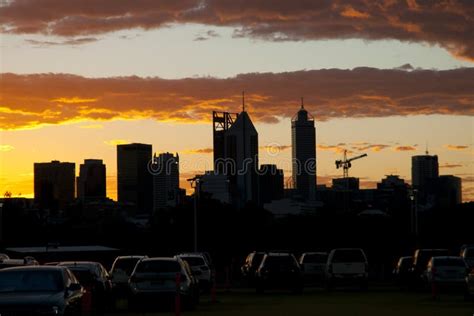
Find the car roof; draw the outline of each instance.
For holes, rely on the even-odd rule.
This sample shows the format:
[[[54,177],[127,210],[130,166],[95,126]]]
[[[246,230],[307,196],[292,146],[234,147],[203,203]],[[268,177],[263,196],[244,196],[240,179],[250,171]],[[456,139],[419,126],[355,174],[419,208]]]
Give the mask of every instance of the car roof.
[[[150,258],[146,258],[141,261],[142,262],[160,261],[178,261],[178,259],[173,257],[152,257]]]
[[[450,259],[450,260],[454,259],[461,260],[465,260],[462,257],[458,256],[434,256],[431,258],[435,260],[446,259]]]
[[[301,255],[326,255],[329,253],[325,252],[306,252]]]
[[[96,267],[102,265],[98,262],[86,261],[65,261],[57,263],[60,266],[73,266],[92,267]]]
[[[139,259],[148,258],[148,256],[146,255],[129,255],[125,256],[120,256],[116,257],[115,261],[116,260],[131,259]]]
[[[266,255],[271,256],[292,256],[292,254],[291,253],[279,252],[270,252],[266,253]]]
[[[31,266],[24,266],[6,268],[1,270],[0,271],[1,274],[3,271],[56,271],[54,270],[59,271],[67,270],[67,267],[63,266],[33,266],[29,265]]]

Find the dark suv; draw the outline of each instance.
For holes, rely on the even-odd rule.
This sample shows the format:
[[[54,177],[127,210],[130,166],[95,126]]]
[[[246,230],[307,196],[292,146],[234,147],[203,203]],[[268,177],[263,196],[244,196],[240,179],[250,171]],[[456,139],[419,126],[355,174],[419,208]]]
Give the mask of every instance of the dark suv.
[[[263,293],[266,289],[281,288],[289,289],[296,293],[301,293],[303,289],[303,279],[300,267],[294,255],[290,253],[268,253],[265,254],[259,267],[256,272],[255,281],[256,291],[259,293]]]

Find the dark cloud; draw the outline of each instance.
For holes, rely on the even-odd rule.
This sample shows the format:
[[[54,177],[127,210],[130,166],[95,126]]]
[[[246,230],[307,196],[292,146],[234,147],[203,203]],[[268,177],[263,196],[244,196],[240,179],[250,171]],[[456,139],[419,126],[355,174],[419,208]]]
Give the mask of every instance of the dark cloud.
[[[474,115],[474,68],[464,68],[444,71],[428,70],[403,71],[390,69],[379,69],[363,67],[350,70],[330,69],[276,73],[250,73],[222,79],[209,77],[176,79],[163,79],[156,77],[141,78],[134,76],[128,77],[88,78],[67,74],[40,74],[22,75],[7,73],[0,75],[0,86],[2,101],[0,107],[0,128],[7,129],[34,127],[40,124],[55,124],[83,120],[109,120],[118,118],[133,119],[147,118],[162,120],[188,122],[209,121],[211,110],[239,111],[240,107],[240,91],[246,90],[246,105],[254,120],[272,123],[292,117],[298,109],[298,96],[305,96],[307,107],[318,121],[341,118],[384,117],[435,114]],[[366,149],[381,149],[381,144],[359,144],[350,144],[357,148],[369,145],[374,146]]]
[[[86,0],[18,0],[5,3],[0,9],[0,29],[4,32],[27,34],[50,34],[64,36],[93,35],[127,29],[138,28],[146,30],[169,26],[174,24],[195,23],[213,26],[226,26],[234,28],[234,36],[258,38],[271,41],[297,41],[356,38],[367,40],[381,40],[390,39],[408,42],[428,43],[442,46],[455,56],[474,61],[474,4],[467,0],[411,1],[397,0],[375,1],[353,0],[316,1],[300,0],[261,0],[255,1],[233,0],[134,0],[102,0],[98,1]]]

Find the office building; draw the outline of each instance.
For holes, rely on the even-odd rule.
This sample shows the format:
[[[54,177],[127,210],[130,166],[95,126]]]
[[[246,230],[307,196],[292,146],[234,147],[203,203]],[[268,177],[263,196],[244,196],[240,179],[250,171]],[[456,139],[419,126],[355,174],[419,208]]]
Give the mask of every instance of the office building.
[[[77,178],[77,195],[78,199],[85,200],[102,200],[106,198],[106,167],[102,160],[98,159],[85,159],[83,164],[80,165],[79,175]]]
[[[428,182],[433,179],[437,178],[439,175],[438,155],[427,155],[418,155],[412,157],[412,184],[413,188],[420,190],[425,190]]]
[[[200,177],[200,186],[201,192],[209,194],[210,198],[217,200],[223,203],[230,204],[232,202],[230,194],[230,182],[225,174],[216,173],[213,171],[207,171],[202,175]]]
[[[293,117],[291,122],[292,138],[292,169],[293,186],[299,196],[304,200],[314,200],[316,196],[316,137],[315,122],[314,120],[304,107],[303,101],[302,99],[301,107],[297,114]]]
[[[47,163],[34,163],[34,189],[35,203],[42,209],[58,210],[63,209],[75,199],[75,163],[67,162],[62,162],[55,160]]]
[[[152,160],[152,145],[144,144],[134,143],[130,144],[117,145],[117,184],[118,202],[123,204],[132,205],[132,209],[139,214],[151,214],[153,207],[153,177],[148,167]]]
[[[264,164],[260,166],[259,175],[259,204],[268,203],[274,200],[278,200],[284,198],[284,174],[282,169],[278,169],[276,165],[272,164]]]
[[[166,152],[153,157],[152,174],[153,172],[153,208],[154,212],[167,207],[174,207],[178,204],[179,200],[179,154],[173,155],[172,153]]]

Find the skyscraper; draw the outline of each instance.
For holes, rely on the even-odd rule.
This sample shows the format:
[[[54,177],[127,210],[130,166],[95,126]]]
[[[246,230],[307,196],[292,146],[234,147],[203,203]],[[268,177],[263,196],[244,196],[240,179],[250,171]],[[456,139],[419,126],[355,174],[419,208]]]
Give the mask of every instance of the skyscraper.
[[[179,195],[179,155],[174,156],[172,153],[166,152],[153,157],[153,164],[152,168],[153,174],[153,211],[155,212],[162,208],[177,206]]]
[[[425,155],[412,156],[412,185],[415,189],[422,190],[426,189],[428,184],[431,180],[436,179],[439,175],[438,155],[431,156],[427,154]]]
[[[229,188],[231,192],[231,197],[232,203],[238,208],[242,208],[248,202],[258,202],[258,179],[257,175],[258,161],[258,133],[249,116],[245,110],[244,97],[243,100],[243,109],[241,113],[237,114],[213,112],[214,162],[214,171],[216,175],[221,174],[226,175],[229,181]]]
[[[232,201],[235,202],[237,207],[242,207],[247,203],[252,201],[257,203],[258,199],[258,179],[257,175],[258,161],[258,133],[253,124],[247,112],[244,109],[238,116],[233,125],[225,132],[225,158],[233,163],[235,170],[227,170],[230,182],[231,189]]]
[[[106,167],[101,159],[85,159],[83,164],[80,165],[79,175],[77,178],[77,197],[82,200],[102,199],[106,199]]]
[[[259,175],[259,204],[269,203],[274,200],[278,200],[284,198],[284,174],[282,169],[278,169],[276,165],[272,164],[264,164],[260,166]]]
[[[48,163],[34,163],[34,194],[35,203],[41,208],[54,210],[63,209],[66,205],[74,200],[75,194],[75,164],[68,162],[62,162],[54,160]]]
[[[315,200],[316,192],[316,135],[314,118],[304,109],[303,99],[302,98],[301,107],[297,114],[292,119],[291,125],[292,127],[292,163],[293,167],[292,174],[294,188],[295,188],[298,195],[305,200]]]
[[[151,172],[148,170],[148,166],[151,162],[152,158],[152,145],[135,143],[131,144],[117,145],[117,177],[118,201],[121,203],[134,203],[136,213],[151,213],[153,206],[153,180]]]

